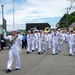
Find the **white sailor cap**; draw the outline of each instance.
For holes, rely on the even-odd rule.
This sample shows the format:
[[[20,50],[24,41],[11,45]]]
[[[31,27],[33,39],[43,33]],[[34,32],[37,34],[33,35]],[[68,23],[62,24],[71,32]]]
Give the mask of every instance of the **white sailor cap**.
[[[62,29],[57,29],[60,30]]]
[[[55,29],[57,29],[57,27],[52,28]]]
[[[36,32],[38,30],[33,30]]]
[[[37,33],[39,31],[37,28]]]
[[[32,31],[35,32],[35,30]]]
[[[31,32],[31,30],[28,30],[28,32]]]
[[[40,30],[40,32],[43,32],[43,30]]]
[[[67,34],[69,33],[68,31]]]

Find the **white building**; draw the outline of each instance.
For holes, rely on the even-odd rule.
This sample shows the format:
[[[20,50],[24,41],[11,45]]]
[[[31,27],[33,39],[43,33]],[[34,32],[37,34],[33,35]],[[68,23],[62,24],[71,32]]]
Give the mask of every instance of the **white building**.
[[[75,22],[73,23],[69,26],[69,31],[74,29],[75,27]]]

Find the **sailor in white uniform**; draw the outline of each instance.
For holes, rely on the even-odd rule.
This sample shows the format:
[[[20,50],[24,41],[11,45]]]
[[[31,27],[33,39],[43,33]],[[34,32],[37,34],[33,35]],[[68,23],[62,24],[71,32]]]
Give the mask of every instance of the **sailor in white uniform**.
[[[39,37],[38,34],[39,36],[39,31],[37,30],[35,30],[35,47],[37,50],[39,46],[38,39],[39,41]]]
[[[58,33],[55,27],[54,30],[52,33],[52,38],[53,50],[53,55],[58,54],[59,50],[58,52],[58,39],[59,41],[58,36],[59,38]]]
[[[32,42],[33,38],[32,37],[31,30],[28,30],[27,39],[27,44],[28,46],[27,50],[27,54],[31,53],[32,51]]]
[[[66,32],[65,35],[65,39],[68,44],[69,44],[69,32]]]
[[[47,45],[46,50],[49,50],[49,44],[48,37],[48,33],[47,31],[45,37],[46,35],[46,47]]]
[[[47,49],[47,45],[46,38],[47,40],[46,36],[46,32],[44,30],[43,32],[42,36],[43,35],[42,39],[43,51],[46,51]]]
[[[36,50],[36,42],[35,44],[36,40],[35,42],[36,39],[35,34],[35,30],[33,30],[32,37],[32,42],[31,40],[32,44],[32,52]]]
[[[37,41],[39,41],[39,45],[38,54],[43,53],[43,45],[42,41],[43,37],[43,32],[44,31],[40,30],[40,34],[37,36],[39,36],[39,40]]]
[[[52,48],[52,42],[51,37],[52,39],[52,33],[50,31],[48,34],[48,39],[49,49]]]
[[[62,38],[61,50],[62,50],[64,46],[65,36],[64,31],[62,31],[62,35],[61,40]]]
[[[75,52],[75,31],[73,31],[74,41],[74,54]]]
[[[63,38],[61,29],[58,29],[58,36],[59,34],[58,39],[58,49],[60,53],[62,49],[62,44]]]
[[[70,48],[69,51],[69,55],[74,55],[74,39],[73,30],[71,30],[69,36],[69,44]]]
[[[16,30],[14,30],[12,31],[12,35],[6,36],[6,31],[4,29],[4,39],[9,40],[11,41],[10,46],[9,55],[9,59],[7,64],[7,68],[6,72],[8,73],[11,72],[12,68],[13,59],[15,56],[16,60],[16,65],[15,69],[18,70],[20,69],[20,53],[22,45],[22,38],[18,35]]]

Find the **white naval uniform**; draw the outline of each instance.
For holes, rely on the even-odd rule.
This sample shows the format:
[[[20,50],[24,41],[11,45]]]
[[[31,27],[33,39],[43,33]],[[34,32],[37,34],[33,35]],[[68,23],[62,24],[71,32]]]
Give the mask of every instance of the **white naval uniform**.
[[[73,34],[74,38],[74,54],[75,52],[75,34]]]
[[[28,47],[27,52],[32,52],[32,34],[27,34],[27,43]]]
[[[48,38],[49,50],[52,46],[52,39],[51,41],[52,37],[52,34],[50,34],[52,33],[48,34]]]
[[[39,33],[35,33],[35,46],[37,50],[39,46],[38,39],[39,41],[39,35],[38,37]]]
[[[58,32],[58,50],[61,51],[62,49],[62,42],[63,38],[62,37],[62,33],[60,32]]]
[[[61,49],[63,49],[64,45],[65,38],[65,34],[63,32],[62,35],[61,39],[62,39]]]
[[[49,43],[48,38],[48,34],[44,35],[46,36],[46,50],[50,49],[49,48]]]
[[[58,33],[57,32],[53,33],[55,32],[52,33],[52,38],[53,50],[53,54],[54,54],[58,53]]]
[[[17,37],[15,42],[11,47],[9,51],[9,59],[7,65],[7,69],[10,69],[11,70],[13,59],[15,55],[16,61],[16,67],[15,68],[19,69],[20,67],[20,53],[22,45],[22,39],[18,34],[18,37]],[[11,41],[12,39],[12,35],[8,36],[7,37],[5,32],[4,35],[4,39],[9,40]]]
[[[41,34],[43,35],[42,39],[43,51],[46,51],[47,49],[46,37],[46,34]]]
[[[23,35],[19,34],[18,35],[22,41]],[[20,46],[20,54],[21,52],[22,48],[21,50],[22,46]]]
[[[42,45],[43,34],[38,33],[40,34],[38,35],[39,37],[39,47],[38,52],[43,52],[43,43]]]
[[[69,34],[65,33],[66,42],[69,44]]]
[[[69,44],[70,48],[69,51],[70,49],[69,53],[72,55],[74,55],[74,38],[73,34],[69,34]]]
[[[32,42],[31,40],[32,44],[32,50],[35,51],[36,50],[35,41],[35,34],[32,34]]]

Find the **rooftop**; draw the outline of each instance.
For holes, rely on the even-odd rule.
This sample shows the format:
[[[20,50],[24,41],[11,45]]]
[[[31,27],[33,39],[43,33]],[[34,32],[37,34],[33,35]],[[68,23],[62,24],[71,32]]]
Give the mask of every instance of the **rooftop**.
[[[71,27],[75,27],[75,22],[74,22],[69,26]]]

